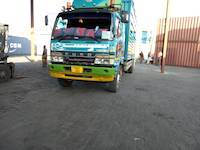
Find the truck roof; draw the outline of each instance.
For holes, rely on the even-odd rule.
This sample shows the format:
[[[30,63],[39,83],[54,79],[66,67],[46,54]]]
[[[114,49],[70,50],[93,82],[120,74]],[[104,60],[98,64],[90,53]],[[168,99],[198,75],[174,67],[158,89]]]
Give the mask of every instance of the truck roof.
[[[64,11],[59,13],[59,15],[65,14],[68,13],[66,14],[75,13],[80,13],[81,12],[82,13],[95,12],[109,13],[113,11],[109,9],[101,9],[95,8],[97,9],[77,9],[69,11]]]

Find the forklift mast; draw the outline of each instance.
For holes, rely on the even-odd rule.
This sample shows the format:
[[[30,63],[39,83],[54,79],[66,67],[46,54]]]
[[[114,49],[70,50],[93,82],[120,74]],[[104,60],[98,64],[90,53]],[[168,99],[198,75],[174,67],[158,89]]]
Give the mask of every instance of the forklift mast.
[[[14,73],[15,67],[14,63],[7,63],[8,53],[8,41],[7,43],[8,36],[8,25],[4,24],[0,24],[0,82],[7,81],[9,79],[14,77]]]
[[[7,42],[8,36],[8,25],[4,24],[0,24],[0,62],[4,61],[3,62],[7,61],[8,53],[8,46]]]

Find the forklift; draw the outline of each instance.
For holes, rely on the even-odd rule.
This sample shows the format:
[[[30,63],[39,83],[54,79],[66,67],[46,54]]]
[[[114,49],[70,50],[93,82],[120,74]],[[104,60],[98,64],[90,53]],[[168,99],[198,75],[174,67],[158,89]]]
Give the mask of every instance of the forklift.
[[[6,24],[1,24],[0,22],[0,82],[4,82],[10,80],[8,79],[14,78],[14,73],[15,67],[14,63],[9,63],[8,64],[7,59],[9,55],[8,46],[8,40],[7,42],[8,36],[8,30],[9,26]]]

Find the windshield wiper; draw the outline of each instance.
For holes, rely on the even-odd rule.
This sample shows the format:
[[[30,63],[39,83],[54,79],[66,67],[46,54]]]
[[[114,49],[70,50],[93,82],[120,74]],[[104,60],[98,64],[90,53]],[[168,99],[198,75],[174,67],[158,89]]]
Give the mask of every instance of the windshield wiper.
[[[65,35],[56,36],[55,39],[58,39],[59,42],[65,39],[65,37],[70,37],[77,40],[81,38],[84,39],[82,38],[86,38],[94,40],[98,42],[100,42],[100,40],[94,37],[90,36],[83,36],[71,35],[63,34]]]
[[[94,37],[90,36],[82,36],[79,38],[86,38],[94,40],[98,42],[100,42],[100,40]]]
[[[51,39],[56,39],[60,40],[64,38],[64,35],[58,35],[60,36],[55,36]]]
[[[55,39],[57,39],[59,42],[65,39],[65,37],[70,37],[74,39],[79,39],[79,37],[78,36],[70,35],[65,34],[67,35],[63,34],[65,35],[56,36]]]

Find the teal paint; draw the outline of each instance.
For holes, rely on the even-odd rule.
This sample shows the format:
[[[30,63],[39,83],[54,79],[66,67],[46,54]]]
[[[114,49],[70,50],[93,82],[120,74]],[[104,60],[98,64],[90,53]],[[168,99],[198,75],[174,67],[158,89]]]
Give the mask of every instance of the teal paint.
[[[135,17],[134,6],[134,4],[132,0],[123,0],[124,4],[123,6],[124,10],[129,12],[129,18],[130,22],[126,24],[125,25],[125,51],[124,56],[125,60],[129,60],[134,58],[134,49],[133,47],[131,51],[129,50],[131,46],[129,45],[137,43],[136,42],[136,33],[135,35],[136,30],[133,25],[135,23],[130,19],[134,19],[130,17]]]
[[[116,0],[112,8],[110,6],[110,0],[74,0],[73,5],[74,10],[65,11],[60,13],[55,21],[61,21],[58,27],[55,22],[55,25],[52,36],[51,43],[51,52],[63,52],[63,54],[70,53],[78,54],[83,53],[87,55],[89,53],[93,53],[95,58],[98,55],[115,56],[115,62],[112,67],[114,67],[117,73],[120,64],[125,64],[129,60],[134,60],[134,55],[135,33],[136,28],[135,25],[135,18],[134,6],[134,2],[131,0]],[[127,11],[129,15],[130,22],[126,23],[122,23],[121,18],[121,11]],[[101,34],[100,40],[95,40],[98,29],[104,29]],[[93,38],[85,38],[86,34],[90,31],[95,33]],[[110,39],[102,39],[103,35],[108,37],[112,35]],[[70,35],[74,37],[64,38]],[[89,66],[93,66],[92,62]],[[66,66],[70,64],[65,63]],[[109,23],[109,29],[107,27]],[[77,33],[82,35],[76,35]],[[55,33],[59,33],[56,36]],[[81,65],[80,61],[78,65]],[[69,28],[70,32],[67,31]],[[119,24],[119,29],[117,28]],[[94,22],[91,20],[95,20]]]
[[[91,9],[96,8],[104,8],[110,6],[110,0],[74,0],[73,2],[73,6],[75,9],[88,8],[93,8]],[[122,0],[115,0],[115,4],[114,2],[115,7],[120,7],[122,3]]]

